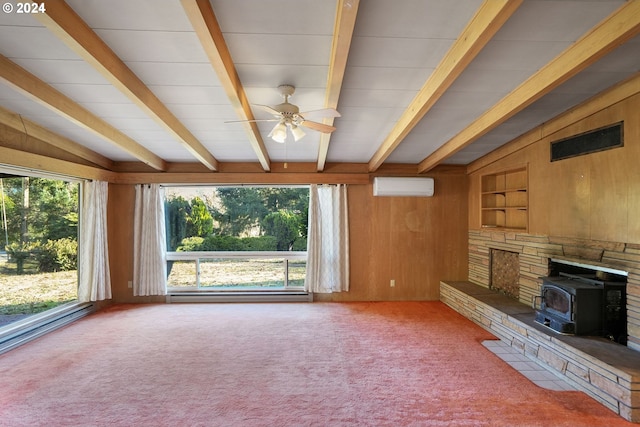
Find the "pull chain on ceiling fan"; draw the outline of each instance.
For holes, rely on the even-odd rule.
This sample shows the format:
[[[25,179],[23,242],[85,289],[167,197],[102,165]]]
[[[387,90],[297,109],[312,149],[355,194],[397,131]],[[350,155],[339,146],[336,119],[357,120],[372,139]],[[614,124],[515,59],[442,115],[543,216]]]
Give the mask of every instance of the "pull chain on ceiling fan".
[[[289,98],[295,91],[295,87],[291,85],[282,85],[277,87],[284,99],[283,103],[273,106],[253,104],[253,106],[261,109],[273,115],[273,119],[242,120],[238,121],[228,121],[225,123],[242,122],[278,122],[268,135],[272,139],[277,142],[282,143],[286,141],[289,130],[295,141],[298,141],[306,135],[302,128],[303,127],[324,133],[330,133],[336,130],[336,127],[308,120],[304,117],[331,118],[340,117],[340,113],[332,108],[319,109],[300,113],[297,105],[289,103]]]

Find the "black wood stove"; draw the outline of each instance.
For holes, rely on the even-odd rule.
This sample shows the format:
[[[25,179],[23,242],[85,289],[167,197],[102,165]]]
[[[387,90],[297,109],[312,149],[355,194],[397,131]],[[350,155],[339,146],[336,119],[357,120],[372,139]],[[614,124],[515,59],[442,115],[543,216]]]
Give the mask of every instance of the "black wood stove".
[[[543,282],[540,295],[535,297],[533,305],[536,310],[535,321],[562,334],[602,336],[626,345],[627,332],[626,327],[626,282],[600,280],[595,274],[573,274],[560,272],[557,276],[542,277]]]

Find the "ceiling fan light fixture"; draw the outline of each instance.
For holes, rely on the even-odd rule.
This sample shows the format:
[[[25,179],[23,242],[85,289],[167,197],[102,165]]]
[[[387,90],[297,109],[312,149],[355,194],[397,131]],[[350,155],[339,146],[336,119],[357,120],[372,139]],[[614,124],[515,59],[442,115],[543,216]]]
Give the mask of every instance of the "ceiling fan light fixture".
[[[322,133],[329,134],[336,130],[334,126],[323,123],[305,119],[304,115],[309,114],[318,117],[331,118],[340,117],[340,114],[334,108],[325,108],[318,110],[312,110],[305,113],[301,113],[298,106],[290,103],[288,98],[295,92],[295,87],[291,85],[282,85],[278,88],[284,99],[283,103],[273,106],[255,104],[253,105],[271,114],[274,117],[270,119],[255,119],[231,121],[232,122],[278,122],[267,136],[279,143],[285,143],[287,139],[287,128],[291,129],[292,136],[296,142],[303,138],[306,134],[302,128],[307,128]]]
[[[275,141],[279,143],[283,143],[286,141],[287,135],[287,129],[285,124],[282,121],[277,124],[276,125],[269,134],[268,136],[272,138]]]
[[[291,132],[296,142],[303,138],[306,134],[305,133],[301,128],[296,125],[291,125]]]

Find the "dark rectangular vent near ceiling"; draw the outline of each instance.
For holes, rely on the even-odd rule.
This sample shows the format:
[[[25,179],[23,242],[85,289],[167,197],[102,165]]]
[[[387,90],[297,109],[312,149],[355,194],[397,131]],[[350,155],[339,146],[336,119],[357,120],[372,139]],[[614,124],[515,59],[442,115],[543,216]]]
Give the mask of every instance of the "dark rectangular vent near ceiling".
[[[555,161],[605,150],[623,146],[623,121],[616,124],[598,129],[557,141],[551,142],[551,162]]]

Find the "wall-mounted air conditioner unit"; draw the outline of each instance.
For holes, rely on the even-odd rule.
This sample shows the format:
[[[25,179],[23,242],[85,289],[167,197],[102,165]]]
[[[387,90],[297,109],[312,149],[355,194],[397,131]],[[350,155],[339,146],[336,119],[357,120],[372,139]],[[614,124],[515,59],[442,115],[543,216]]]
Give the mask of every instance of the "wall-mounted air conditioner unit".
[[[423,177],[375,177],[373,184],[373,192],[374,196],[416,196],[429,197],[434,195],[434,182],[433,178]]]

